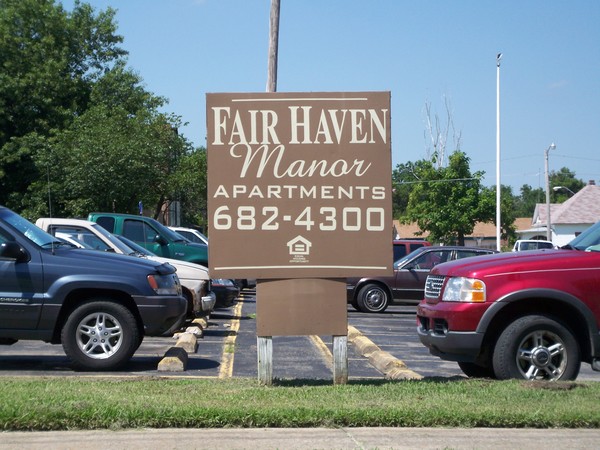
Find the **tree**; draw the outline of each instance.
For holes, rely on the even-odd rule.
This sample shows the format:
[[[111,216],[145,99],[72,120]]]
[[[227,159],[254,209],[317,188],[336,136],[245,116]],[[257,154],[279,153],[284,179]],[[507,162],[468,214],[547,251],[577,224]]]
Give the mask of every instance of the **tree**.
[[[501,214],[501,222],[500,226],[501,238],[509,242],[516,240],[516,231],[514,223],[517,217],[515,207],[516,199],[512,192],[511,186],[501,185],[501,202],[500,206]],[[481,192],[480,205],[482,213],[482,217],[491,217],[494,224],[496,225],[496,187],[484,187]]]
[[[479,221],[489,221],[491,216],[486,203],[481,203],[482,194],[481,179],[483,172],[470,173],[469,158],[462,151],[455,151],[449,158],[449,163],[447,167],[435,168],[433,162],[424,160],[415,165],[415,177],[419,179],[411,192],[405,216],[400,219],[406,223],[417,222],[422,231],[429,231],[431,240],[448,244],[464,245],[464,237],[472,233],[475,223]]]
[[[0,203],[19,208],[21,203],[14,203],[14,196],[26,191],[27,187],[39,181],[43,175],[33,161],[35,149],[24,144],[32,142],[27,136],[38,142],[67,127],[88,108],[93,84],[100,77],[127,53],[117,46],[122,42],[122,37],[115,34],[116,26],[113,20],[115,12],[111,9],[95,14],[91,6],[77,2],[70,14],[52,0],[0,0],[0,168]]]
[[[175,181],[177,188],[177,197],[181,204],[182,215],[181,219],[184,226],[199,226],[206,230],[208,225],[207,220],[207,157],[205,148],[201,147],[189,152],[183,157],[175,174]]]
[[[566,167],[562,167],[559,171],[551,171],[549,175],[549,180],[551,189],[550,194],[552,204],[553,203],[562,203],[575,193],[576,193],[585,186],[585,182],[583,180],[575,178],[575,173],[571,171]],[[566,188],[555,191],[554,192],[553,187],[560,187]]]
[[[516,217],[532,217],[537,203],[545,202],[545,194],[544,189],[540,188],[533,189],[530,185],[525,184],[520,189],[520,196],[515,198],[514,210]]]
[[[414,186],[418,179],[415,173],[417,163],[409,162],[402,164],[398,164],[392,172],[392,195],[393,217],[397,218],[405,214],[408,205],[410,194]]]
[[[70,128],[58,134],[48,146],[42,148],[46,153],[37,152],[35,162],[41,168],[47,164],[49,179],[52,183],[52,206],[56,215],[85,216],[92,210],[136,213],[139,201],[153,210],[155,218],[166,200],[174,197],[175,187],[174,175],[181,159],[189,148],[189,144],[175,133],[176,125],[172,119],[162,114],[141,110],[134,116],[121,107],[110,108],[105,105],[98,105],[89,109],[82,116],[78,117]],[[23,201],[28,211],[32,212],[40,198],[40,185],[34,184],[27,192]]]

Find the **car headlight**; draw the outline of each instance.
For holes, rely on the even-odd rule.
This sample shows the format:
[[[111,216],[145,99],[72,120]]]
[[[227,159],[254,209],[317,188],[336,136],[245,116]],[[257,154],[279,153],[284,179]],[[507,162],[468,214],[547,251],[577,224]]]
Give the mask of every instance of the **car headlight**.
[[[484,282],[478,279],[459,277],[454,277],[447,280],[442,299],[442,301],[453,302],[468,302],[473,303],[486,302],[486,287]]]
[[[229,279],[212,279],[211,282],[212,286],[234,286],[234,284],[233,280]]]
[[[181,286],[178,278],[175,274],[163,275],[151,274],[147,276],[148,283],[157,295],[181,295]]]

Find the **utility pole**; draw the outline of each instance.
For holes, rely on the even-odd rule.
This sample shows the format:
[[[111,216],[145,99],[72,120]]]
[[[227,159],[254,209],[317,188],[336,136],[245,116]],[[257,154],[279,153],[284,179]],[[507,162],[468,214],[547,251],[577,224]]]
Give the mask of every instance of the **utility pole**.
[[[268,77],[267,81],[266,92],[277,92],[277,76],[278,42],[278,37],[280,10],[280,0],[271,0],[270,23],[269,48],[268,57]]]
[[[278,38],[280,7],[280,0],[271,0],[270,23],[268,60],[268,74],[266,92],[277,92],[277,68],[278,46]],[[266,385],[272,385],[273,369],[273,357],[272,336],[263,336],[257,335],[257,355],[258,377],[259,383]],[[257,280],[257,298],[259,289],[268,289],[261,287],[261,280]]]

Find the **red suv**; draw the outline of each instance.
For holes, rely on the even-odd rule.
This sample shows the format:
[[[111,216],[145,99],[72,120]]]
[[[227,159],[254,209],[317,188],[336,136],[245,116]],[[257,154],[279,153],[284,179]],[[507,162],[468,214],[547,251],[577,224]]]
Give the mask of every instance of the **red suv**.
[[[577,377],[582,361],[590,364],[594,370],[600,371],[600,221],[561,249],[506,253],[454,261],[436,266],[426,280],[424,298],[417,308],[417,321],[419,338],[432,354],[447,360],[457,361],[463,372],[469,376],[505,379],[511,378],[555,380],[571,380]]]

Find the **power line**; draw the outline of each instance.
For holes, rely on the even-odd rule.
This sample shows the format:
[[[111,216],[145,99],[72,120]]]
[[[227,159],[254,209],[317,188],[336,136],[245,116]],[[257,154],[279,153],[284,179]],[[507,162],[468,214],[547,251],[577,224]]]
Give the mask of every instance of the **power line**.
[[[397,184],[401,184],[399,185],[406,184],[427,183],[446,182],[460,181],[479,180],[479,178],[477,177],[472,177],[468,178],[464,178],[448,179],[432,180],[428,180],[406,181],[402,181]]]

